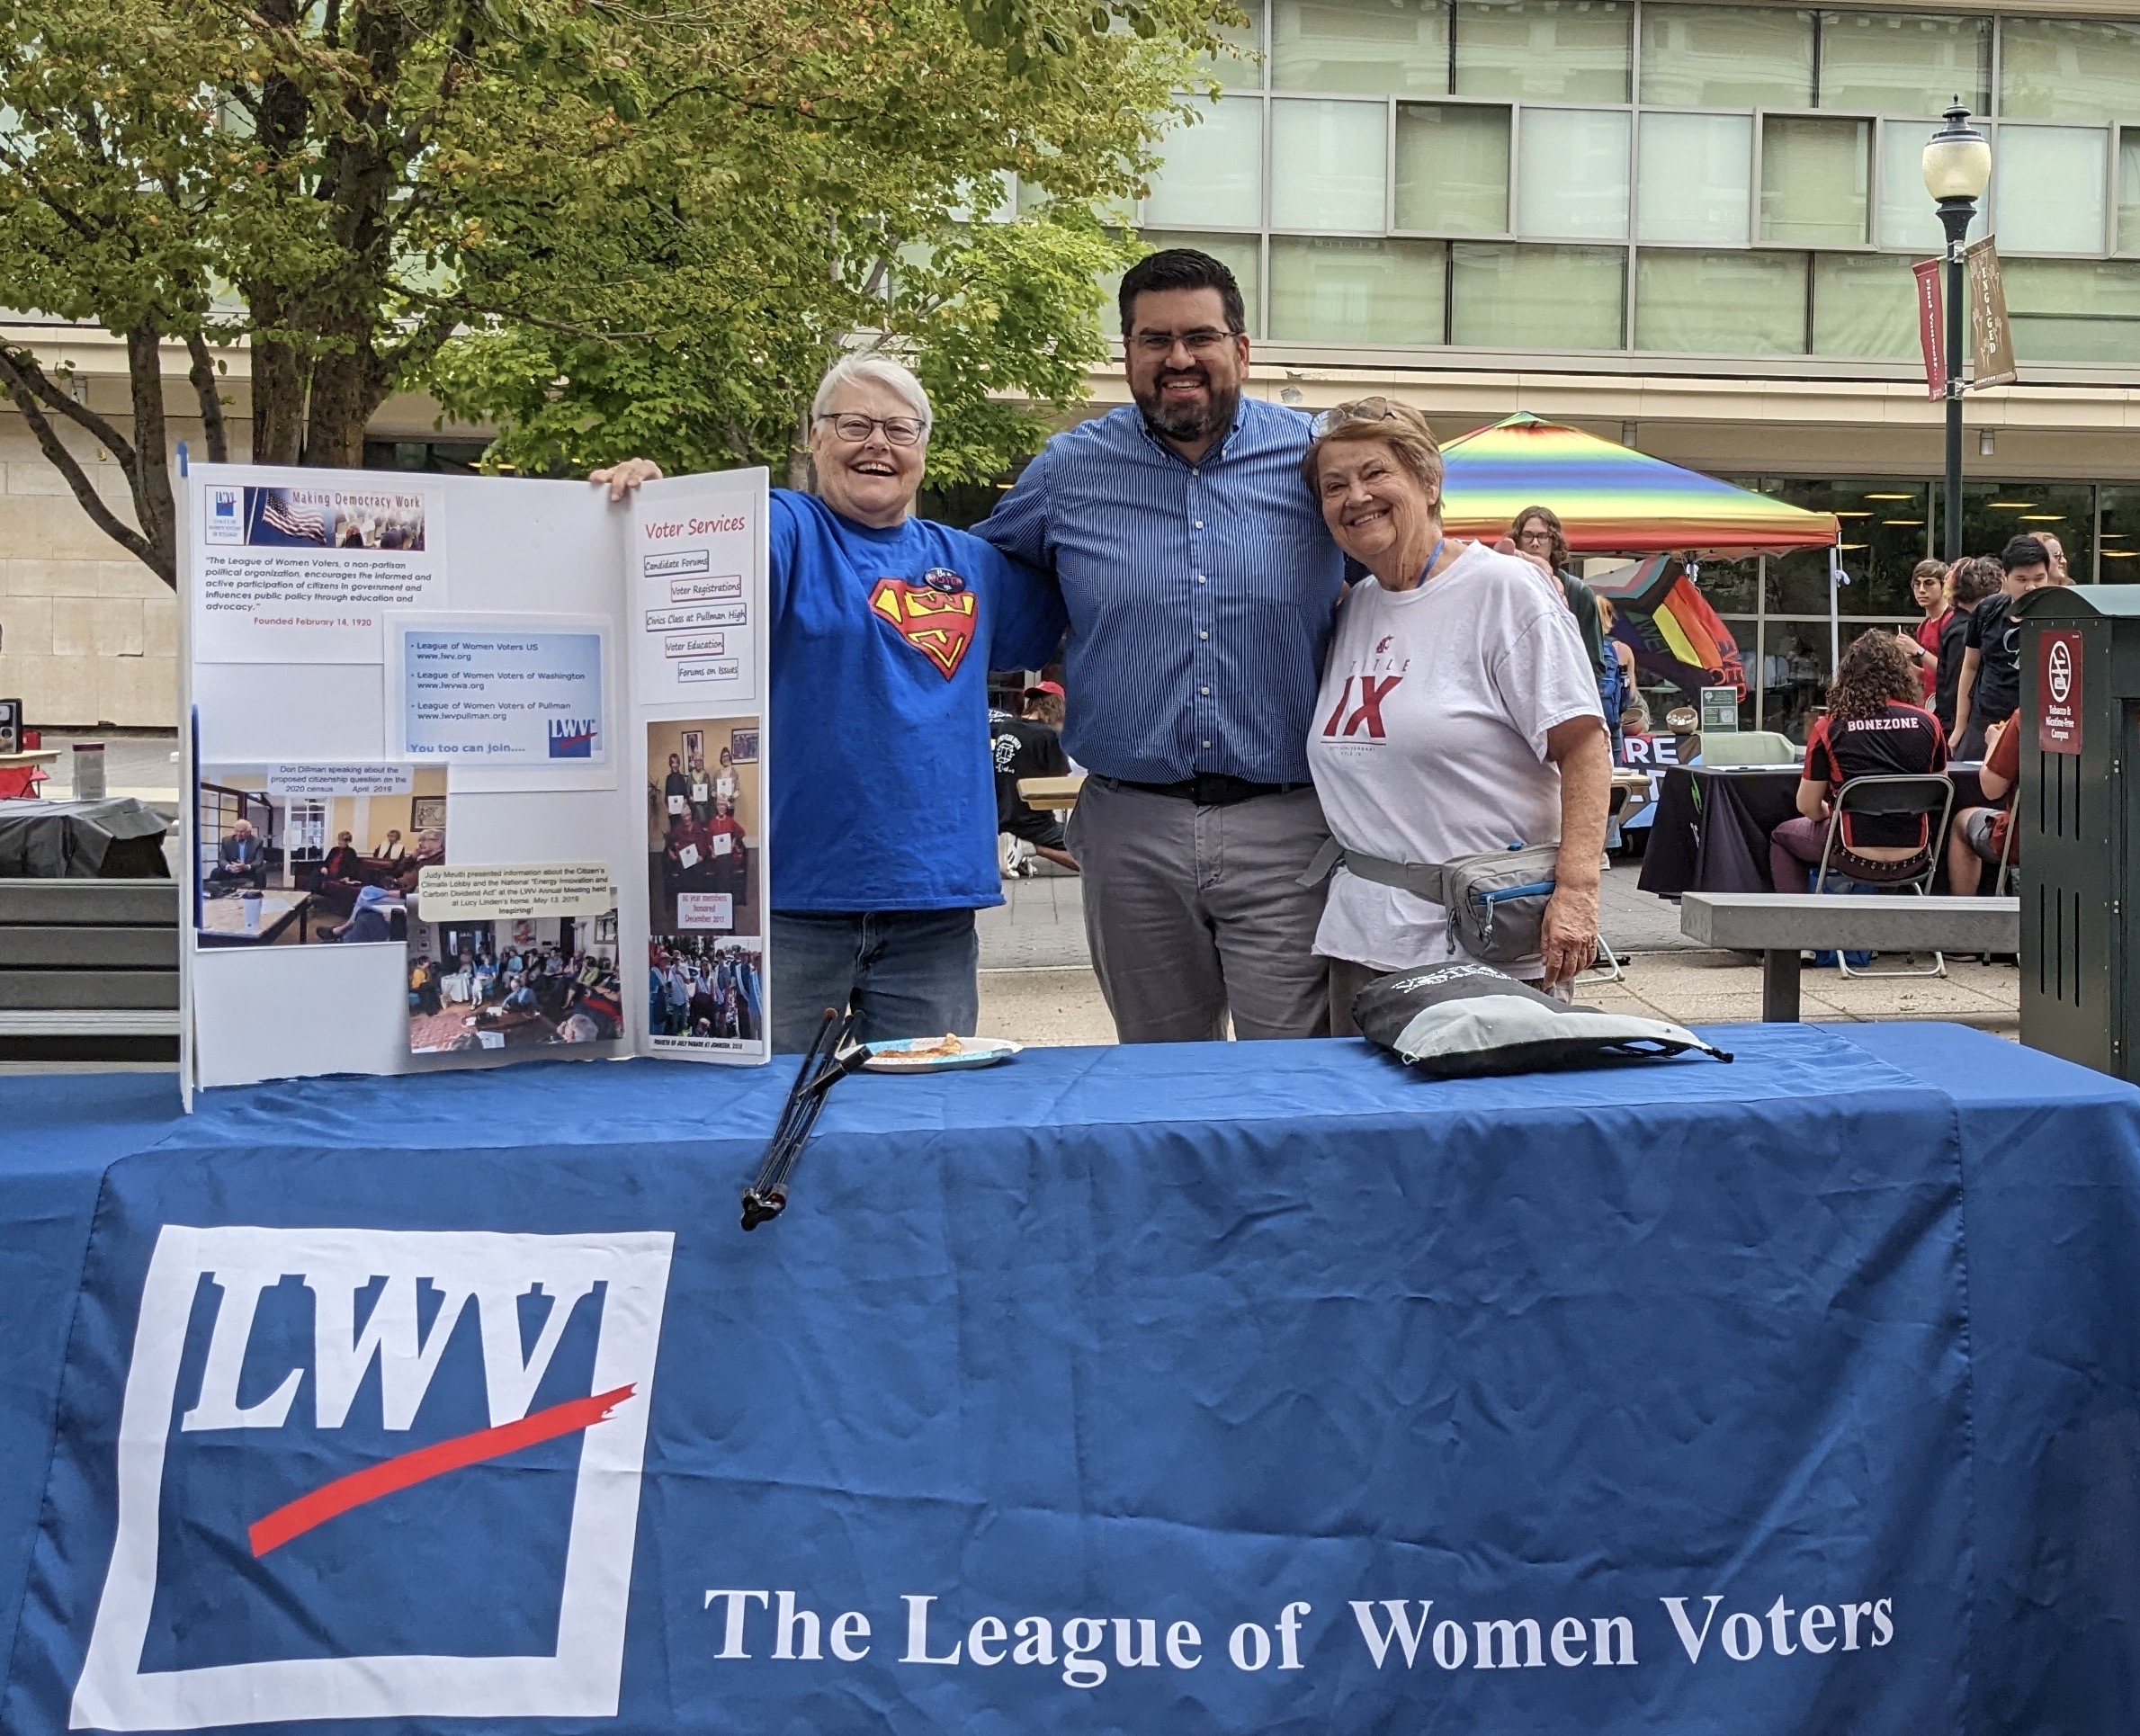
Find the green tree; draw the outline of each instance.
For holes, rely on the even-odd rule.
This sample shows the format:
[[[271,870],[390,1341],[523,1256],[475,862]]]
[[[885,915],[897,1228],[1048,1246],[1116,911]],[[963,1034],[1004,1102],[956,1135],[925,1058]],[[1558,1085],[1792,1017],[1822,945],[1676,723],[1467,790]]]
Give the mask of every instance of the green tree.
[[[1097,283],[1141,250],[1101,217],[1119,210],[1152,169],[1158,137],[1190,108],[1181,92],[1212,85],[1209,58],[1240,15],[1224,0],[1174,0],[1067,8],[961,6],[955,0],[788,0],[771,13],[730,20],[725,44],[687,103],[705,148],[681,160],[653,160],[562,246],[488,253],[497,299],[551,310],[551,325],[495,321],[449,345],[431,379],[450,411],[499,426],[492,461],[532,470],[576,470],[639,452],[677,470],[763,461],[788,481],[804,479],[808,397],[828,362],[856,342],[880,344],[913,362],[937,406],[929,472],[936,482],[987,479],[1038,446],[1054,409],[1081,398],[1088,367],[1107,354]],[[1020,210],[995,211],[1014,177]]]

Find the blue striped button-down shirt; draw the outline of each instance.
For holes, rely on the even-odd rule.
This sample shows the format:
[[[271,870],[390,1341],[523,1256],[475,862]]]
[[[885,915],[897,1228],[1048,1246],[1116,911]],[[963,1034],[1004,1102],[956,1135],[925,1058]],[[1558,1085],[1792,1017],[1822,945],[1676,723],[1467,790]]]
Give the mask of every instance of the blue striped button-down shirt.
[[[1136,407],[1124,407],[1054,437],[976,532],[1004,552],[1055,572],[1068,609],[1066,749],[1079,763],[1106,777],[1168,783],[1206,771],[1265,783],[1307,783],[1305,745],[1344,565],[1297,470],[1311,434],[1305,416],[1266,402],[1244,399],[1227,435],[1194,465],[1151,434]]]

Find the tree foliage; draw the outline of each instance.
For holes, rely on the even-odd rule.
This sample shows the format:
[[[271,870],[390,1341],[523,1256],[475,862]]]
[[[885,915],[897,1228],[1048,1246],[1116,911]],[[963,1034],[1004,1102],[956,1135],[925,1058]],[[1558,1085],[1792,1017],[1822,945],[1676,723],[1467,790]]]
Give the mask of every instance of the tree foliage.
[[[542,467],[636,447],[685,463],[784,452],[807,385],[850,332],[880,329],[912,345],[947,410],[940,464],[975,475],[1031,434],[991,393],[1061,398],[1099,343],[1088,286],[1122,252],[1089,215],[1146,172],[1155,126],[1228,13],[1222,0],[0,0],[0,306],[103,326],[126,341],[131,427],[93,412],[23,345],[0,345],[0,383],[96,522],[170,582],[176,568],[163,404],[166,372],[183,372],[211,460],[228,456],[214,345],[242,340],[252,372],[252,458],[260,462],[356,464],[366,423],[393,390],[435,385],[452,407],[501,419],[501,454]],[[1045,210],[1001,228],[957,223],[960,203],[1007,171],[1054,198]],[[87,430],[117,458],[133,491],[133,523],[110,510],[58,435],[63,420]]]

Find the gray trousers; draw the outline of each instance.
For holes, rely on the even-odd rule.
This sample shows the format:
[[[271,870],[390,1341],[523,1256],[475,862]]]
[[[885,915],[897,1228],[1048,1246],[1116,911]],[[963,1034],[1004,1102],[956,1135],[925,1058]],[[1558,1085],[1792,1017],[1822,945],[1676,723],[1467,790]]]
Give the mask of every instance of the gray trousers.
[[[1230,1013],[1234,1035],[1241,1040],[1324,1036],[1329,1031],[1329,963],[1312,951],[1326,888],[1297,885],[1329,832],[1312,788],[1216,808],[1120,786],[1095,775],[1087,781],[1067,828],[1068,845],[1082,869],[1085,919],[1091,956],[1121,1042],[1129,1042],[1224,1040]]]

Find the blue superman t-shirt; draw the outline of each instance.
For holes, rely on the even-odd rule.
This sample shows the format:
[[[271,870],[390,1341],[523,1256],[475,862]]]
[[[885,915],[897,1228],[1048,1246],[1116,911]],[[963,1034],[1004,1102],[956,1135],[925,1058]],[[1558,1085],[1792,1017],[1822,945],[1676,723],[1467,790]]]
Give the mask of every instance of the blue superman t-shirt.
[[[1067,621],[1054,580],[962,531],[918,519],[882,531],[844,520],[814,497],[775,488],[769,515],[773,624],[771,646],[772,907],[775,911],[834,912],[976,908],[1001,903],[986,678],[989,668],[1039,667],[1055,654]]]

